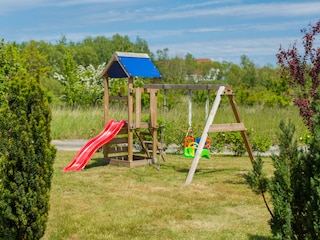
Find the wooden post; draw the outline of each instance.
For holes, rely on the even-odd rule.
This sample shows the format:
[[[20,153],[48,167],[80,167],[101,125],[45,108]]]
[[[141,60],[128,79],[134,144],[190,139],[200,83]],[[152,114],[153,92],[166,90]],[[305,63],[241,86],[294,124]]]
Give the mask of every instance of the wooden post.
[[[131,162],[133,161],[133,121],[133,77],[129,77],[128,80],[128,103],[127,101],[128,107],[128,161]]]
[[[240,131],[241,134],[244,141],[245,146],[249,156],[251,163],[255,162],[254,161],[254,157],[252,149],[247,136],[246,131]],[[240,123],[241,123],[241,121],[240,116],[233,97],[233,94],[227,94],[234,114],[237,122]]]
[[[134,89],[136,90],[136,95],[135,93],[136,105],[135,111],[136,113],[136,122],[135,126],[136,128],[140,128],[141,126],[141,113],[142,109],[141,104],[141,89],[139,88]]]
[[[209,128],[213,121],[215,116],[221,100],[221,96],[224,92],[225,88],[226,87],[222,86],[218,89],[213,106],[207,119],[207,121],[205,127],[201,136],[200,142],[197,149],[194,159],[191,166],[185,183],[186,185],[190,184],[192,180],[198,164],[199,160],[201,156],[201,153],[204,147],[208,134]]]
[[[109,109],[109,81],[108,76],[107,76],[104,81],[104,124],[106,125],[108,121]]]
[[[108,120],[109,110],[109,81],[108,76],[106,76],[104,82],[104,125],[105,127],[107,123],[109,119]],[[108,148],[106,143],[103,147],[103,153],[105,160],[108,156]]]
[[[151,120],[152,136],[153,142],[152,142],[153,164],[156,160],[157,148],[158,143],[157,136],[157,127],[158,129],[157,122],[157,90],[155,89],[151,89],[150,92],[150,118],[151,116],[150,122]]]

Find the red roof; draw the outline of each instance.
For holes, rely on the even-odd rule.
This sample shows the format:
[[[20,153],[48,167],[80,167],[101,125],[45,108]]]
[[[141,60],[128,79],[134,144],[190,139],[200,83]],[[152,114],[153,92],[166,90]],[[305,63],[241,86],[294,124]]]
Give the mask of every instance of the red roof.
[[[197,63],[199,64],[205,62],[211,62],[211,59],[209,58],[199,58],[201,59],[196,59]]]

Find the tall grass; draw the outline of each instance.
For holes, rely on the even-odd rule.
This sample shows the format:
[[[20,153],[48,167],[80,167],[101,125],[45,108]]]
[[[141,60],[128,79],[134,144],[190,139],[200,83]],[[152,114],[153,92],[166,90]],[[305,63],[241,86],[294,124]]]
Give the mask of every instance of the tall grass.
[[[98,134],[103,129],[104,123],[104,112],[103,107],[70,109],[53,107],[52,134],[53,139],[89,139]],[[239,113],[242,120],[245,124],[246,128],[253,132],[255,136],[262,136],[267,138],[274,144],[276,144],[276,135],[280,121],[290,119],[295,124],[297,129],[296,135],[297,139],[305,133],[306,129],[298,112],[298,109],[292,106],[287,108],[273,107],[264,107],[260,106],[248,107],[239,106]],[[163,111],[161,106],[158,110],[158,118],[163,120],[167,130],[167,134],[174,130],[176,135],[179,135],[182,140],[188,128],[188,103],[179,103],[172,109]],[[194,104],[192,110],[192,124],[195,135],[201,135],[205,122],[205,106]],[[219,107],[214,123],[224,123],[235,122],[230,104],[223,104]],[[116,106],[111,106],[109,110],[109,119],[117,119],[115,120],[127,119],[127,109],[126,105],[118,105]],[[148,111],[144,110],[142,115],[146,118],[148,115]]]
[[[243,177],[251,168],[250,160],[246,157],[237,157],[216,155],[209,159],[200,159],[192,184],[187,186],[183,185],[192,160],[177,155],[167,155],[167,162],[162,162],[158,171],[156,166],[143,166],[132,169],[114,166],[105,165],[102,159],[102,153],[96,153],[83,171],[72,173],[63,173],[59,171],[68,164],[76,153],[65,151],[59,151],[55,163],[50,202],[51,207],[45,235],[43,240],[88,239],[96,240],[117,239],[150,239],[155,240],[172,239],[176,240],[201,239],[272,239],[267,221],[271,219],[261,197],[254,194],[247,186]],[[265,159],[267,169],[271,172],[271,159]]]

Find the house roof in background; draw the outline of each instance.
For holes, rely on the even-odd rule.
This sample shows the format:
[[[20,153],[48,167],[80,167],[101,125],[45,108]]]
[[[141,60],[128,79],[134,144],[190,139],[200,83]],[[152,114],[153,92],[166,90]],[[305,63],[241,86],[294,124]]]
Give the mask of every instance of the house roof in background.
[[[205,62],[211,62],[211,59],[209,58],[200,58],[196,59],[196,62],[199,64]]]

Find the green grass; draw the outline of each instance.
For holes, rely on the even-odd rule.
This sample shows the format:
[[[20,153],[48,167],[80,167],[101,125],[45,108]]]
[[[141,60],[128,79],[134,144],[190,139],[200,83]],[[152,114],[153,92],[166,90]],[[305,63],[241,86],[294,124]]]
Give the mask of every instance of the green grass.
[[[103,107],[99,108],[73,109],[74,110],[57,108],[53,108],[52,135],[52,139],[89,139],[97,135],[103,128],[104,116]],[[279,129],[279,124],[281,120],[286,120],[291,119],[297,128],[296,135],[297,138],[302,137],[306,130],[301,118],[298,113],[298,109],[294,107],[282,108],[277,107],[265,108],[260,106],[248,107],[243,107],[239,106],[239,112],[240,116],[245,125],[248,130],[253,130],[253,135],[256,137],[262,136],[267,138],[274,144],[276,144],[276,134]],[[169,111],[167,111],[163,114],[161,108],[158,109],[158,117],[164,120],[165,124],[168,128],[167,134],[172,134],[182,139],[185,135],[188,128],[188,104],[179,104]],[[204,127],[205,121],[205,106],[193,104],[192,121],[193,129],[196,136],[200,136]],[[214,123],[226,123],[235,122],[230,104],[225,104],[218,108]],[[109,113],[109,117],[116,120],[127,119],[126,104],[121,107],[110,107]],[[145,110],[143,116],[149,115]]]
[[[271,239],[270,229],[267,222],[270,217],[260,196],[254,195],[245,183],[243,175],[251,169],[249,157],[236,157],[221,155],[212,155],[210,160],[201,159],[192,183],[187,186],[183,185],[193,159],[187,159],[179,155],[168,155],[167,162],[161,162],[160,169],[157,169],[158,165],[136,167],[132,169],[114,166],[105,165],[102,159],[102,153],[96,153],[85,169],[81,172],[65,173],[60,172],[72,159],[77,152],[59,151],[54,165],[55,171],[53,178],[50,201],[51,207],[44,240],[73,239],[162,239],[184,239]],[[271,171],[270,159],[266,158],[266,168]]]

